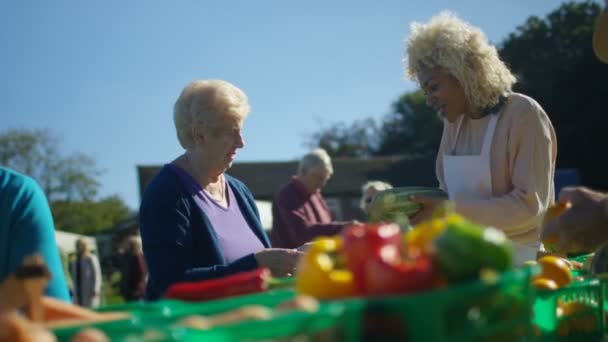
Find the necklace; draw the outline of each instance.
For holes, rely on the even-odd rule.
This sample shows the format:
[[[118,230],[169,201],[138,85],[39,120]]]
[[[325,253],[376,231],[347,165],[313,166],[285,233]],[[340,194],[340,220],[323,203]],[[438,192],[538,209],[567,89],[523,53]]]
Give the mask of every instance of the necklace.
[[[204,190],[212,197],[216,200],[222,203],[226,203],[226,193],[225,178],[221,175],[219,181],[219,186],[215,185],[211,187],[206,187],[208,188]]]
[[[210,183],[204,186],[198,178],[197,180],[204,191],[217,201],[221,203],[227,203],[226,194],[226,188],[225,177],[221,174],[218,180],[219,185]],[[184,153],[185,162],[188,169],[195,170],[194,165],[188,155]],[[196,173],[191,173],[192,175],[196,175]]]

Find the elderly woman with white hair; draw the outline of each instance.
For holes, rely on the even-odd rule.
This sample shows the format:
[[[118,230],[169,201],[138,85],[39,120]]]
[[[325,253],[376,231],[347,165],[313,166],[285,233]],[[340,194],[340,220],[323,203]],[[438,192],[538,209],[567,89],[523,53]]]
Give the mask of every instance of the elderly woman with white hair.
[[[516,242],[516,261],[534,259],[538,248],[539,227],[543,213],[554,201],[554,175],[557,149],[556,136],[549,118],[541,106],[531,97],[510,91],[516,79],[498,55],[496,48],[490,45],[481,30],[461,20],[452,14],[444,12],[424,24],[414,23],[407,44],[407,74],[418,81],[426,96],[427,104],[437,110],[445,122],[436,162],[436,173],[441,189],[447,192],[457,212],[478,223],[496,227],[504,231],[509,238]],[[414,222],[430,217],[439,200],[430,198],[416,198],[425,208],[414,218]]]
[[[360,203],[360,207],[365,214],[369,216],[369,211],[373,200],[375,195],[379,192],[386,190],[393,189],[392,185],[386,182],[375,180],[371,181],[367,181],[362,187],[362,195]]]
[[[220,277],[261,267],[268,267],[274,276],[284,276],[294,271],[300,253],[294,250],[272,249],[261,223],[259,213],[252,194],[243,183],[225,173],[232,164],[238,149],[244,147],[242,132],[243,122],[250,111],[247,96],[236,86],[221,80],[193,81],[184,88],[174,107],[174,120],[178,139],[185,152],[163,167],[147,186],[143,196],[140,211],[140,225],[143,249],[148,271],[146,298],[152,300],[160,298],[171,284],[182,281],[194,281]]]
[[[282,187],[275,196],[272,207],[273,223],[271,234],[273,245],[285,248],[297,248],[319,236],[329,236],[337,234],[348,225],[361,224],[357,221],[336,222],[332,220],[331,213],[320,191],[326,184],[333,173],[333,168],[330,157],[324,149],[318,148],[304,155],[298,166],[297,175],[292,177],[291,181]]]

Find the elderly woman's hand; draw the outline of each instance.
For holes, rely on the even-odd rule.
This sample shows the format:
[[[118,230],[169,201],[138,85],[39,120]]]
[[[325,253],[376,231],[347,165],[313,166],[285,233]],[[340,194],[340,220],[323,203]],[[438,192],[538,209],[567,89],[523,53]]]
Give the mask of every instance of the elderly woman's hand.
[[[284,277],[294,275],[299,258],[304,254],[302,252],[292,249],[271,248],[265,249],[255,254],[257,262],[260,267],[266,267],[270,269],[271,273],[274,277]]]
[[[572,207],[561,215],[555,218],[545,225],[541,230],[541,239],[546,240],[559,235],[559,239],[555,246],[556,251],[561,253],[593,251],[608,241],[608,195],[596,192],[584,187],[570,187],[560,191],[560,202],[570,202]]]

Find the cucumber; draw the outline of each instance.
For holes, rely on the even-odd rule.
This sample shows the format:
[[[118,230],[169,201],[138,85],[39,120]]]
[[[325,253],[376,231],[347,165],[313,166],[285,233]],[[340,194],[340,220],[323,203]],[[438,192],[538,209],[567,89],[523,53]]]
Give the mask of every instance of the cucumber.
[[[371,222],[379,222],[398,215],[406,215],[409,219],[420,210],[423,209],[421,205],[411,201],[411,196],[447,198],[447,194],[441,190],[436,188],[422,187],[401,187],[387,190],[378,193],[372,201],[369,214]]]

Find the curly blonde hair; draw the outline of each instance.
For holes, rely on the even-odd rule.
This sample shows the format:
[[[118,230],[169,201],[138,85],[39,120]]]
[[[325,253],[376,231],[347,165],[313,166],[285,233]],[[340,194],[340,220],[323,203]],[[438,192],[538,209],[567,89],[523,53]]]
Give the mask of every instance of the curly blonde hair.
[[[487,39],[481,30],[460,19],[450,12],[445,11],[434,17],[427,23],[419,23],[415,22],[411,24],[411,33],[406,43],[406,72],[410,79],[416,80],[418,71],[423,68],[440,69],[450,74],[457,79],[462,87],[469,103],[473,108],[482,109],[496,105],[500,97],[509,92],[516,79],[498,55],[496,48],[488,43]]]
[[[238,119],[244,119],[249,114],[250,108],[247,97],[243,91],[229,82],[221,80],[198,80],[190,83],[184,88],[174,106],[174,122],[176,129],[179,142],[184,149],[188,149],[194,147],[194,140],[191,134],[192,127],[199,126],[206,128],[211,127],[226,117]]]

